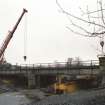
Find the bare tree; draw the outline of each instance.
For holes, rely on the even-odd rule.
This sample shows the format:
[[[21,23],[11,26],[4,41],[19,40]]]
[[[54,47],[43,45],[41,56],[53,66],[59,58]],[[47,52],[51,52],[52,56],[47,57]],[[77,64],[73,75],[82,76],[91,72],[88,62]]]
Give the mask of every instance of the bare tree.
[[[62,4],[61,6],[60,0],[56,0],[56,3],[60,9],[63,14],[66,14],[67,17],[69,17],[69,20],[71,24],[70,25],[72,26],[67,26],[66,28],[73,32],[73,33],[87,37],[97,37],[101,38],[100,44],[102,48],[102,52],[103,52],[104,40],[103,42],[105,31],[105,18],[104,20],[105,16],[104,15],[105,9],[103,8],[104,4],[102,0],[97,0],[97,5],[96,3],[97,7],[96,10],[90,11],[89,10],[88,5],[86,11],[84,12],[85,11],[80,8],[82,15],[82,17],[77,16],[73,14],[69,11],[69,13],[63,6]],[[80,24],[77,22],[76,21],[80,21],[82,23]],[[72,19],[75,19],[75,21],[74,20]]]

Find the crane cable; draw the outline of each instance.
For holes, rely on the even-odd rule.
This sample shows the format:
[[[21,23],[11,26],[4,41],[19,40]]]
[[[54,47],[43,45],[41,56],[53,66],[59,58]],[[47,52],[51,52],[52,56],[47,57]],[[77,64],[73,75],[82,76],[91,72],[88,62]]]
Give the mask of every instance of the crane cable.
[[[23,57],[25,62],[27,59],[27,16],[26,14],[24,21],[24,56]]]

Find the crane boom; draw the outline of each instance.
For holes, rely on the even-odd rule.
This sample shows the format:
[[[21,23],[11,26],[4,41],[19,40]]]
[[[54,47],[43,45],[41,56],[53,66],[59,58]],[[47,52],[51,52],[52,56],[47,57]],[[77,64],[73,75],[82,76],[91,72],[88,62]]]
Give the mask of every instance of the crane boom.
[[[9,33],[6,37],[0,49],[0,64],[2,61],[1,60],[4,53],[10,41],[13,36],[13,35],[17,28],[22,18],[26,12],[29,12],[25,9],[23,9],[23,11],[16,23],[11,31],[9,31]]]

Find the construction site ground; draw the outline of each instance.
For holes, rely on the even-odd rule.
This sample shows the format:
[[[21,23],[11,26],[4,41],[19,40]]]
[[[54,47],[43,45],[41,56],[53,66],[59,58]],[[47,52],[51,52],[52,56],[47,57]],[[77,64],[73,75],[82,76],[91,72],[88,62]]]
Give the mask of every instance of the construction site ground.
[[[9,89],[3,89],[3,91],[0,90],[1,91],[0,98],[0,105],[105,105],[105,90],[104,88],[102,89],[83,90],[72,93],[56,94],[52,94],[54,95],[47,96],[47,93],[44,92],[43,89],[24,89],[26,90],[22,89],[11,89],[7,88]]]

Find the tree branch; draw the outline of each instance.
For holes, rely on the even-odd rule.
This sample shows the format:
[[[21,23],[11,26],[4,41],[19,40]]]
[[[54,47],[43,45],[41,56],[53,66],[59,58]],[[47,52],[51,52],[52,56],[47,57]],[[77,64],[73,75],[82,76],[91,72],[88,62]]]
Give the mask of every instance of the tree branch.
[[[83,19],[72,14],[67,12],[67,11],[64,10],[58,2],[58,0],[56,0],[56,3],[61,10],[62,12],[63,13],[72,17],[76,19],[84,22],[87,23],[94,25],[96,25],[100,27],[105,28],[105,26],[95,23],[87,21],[88,20]]]
[[[86,34],[83,34],[76,31],[75,31],[69,27],[67,26],[66,28],[70,30],[72,32],[79,35],[87,37],[93,37]]]
[[[105,24],[103,12],[102,1],[98,2],[100,3],[101,13],[102,17],[102,21],[105,26]]]

